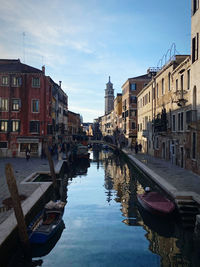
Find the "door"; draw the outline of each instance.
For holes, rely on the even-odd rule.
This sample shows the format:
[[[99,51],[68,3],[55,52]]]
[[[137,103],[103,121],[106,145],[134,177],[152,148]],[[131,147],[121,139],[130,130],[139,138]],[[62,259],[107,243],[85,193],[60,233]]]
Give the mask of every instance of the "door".
[[[184,166],[184,151],[183,147],[180,147],[180,167],[183,168]]]

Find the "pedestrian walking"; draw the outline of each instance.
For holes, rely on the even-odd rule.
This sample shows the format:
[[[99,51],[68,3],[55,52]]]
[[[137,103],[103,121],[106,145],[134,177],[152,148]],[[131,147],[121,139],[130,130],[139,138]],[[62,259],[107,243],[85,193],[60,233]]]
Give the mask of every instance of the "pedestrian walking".
[[[139,151],[141,152],[142,151],[142,147],[141,142],[138,146]]]
[[[139,153],[138,152],[138,145],[136,141],[135,148],[135,154]]]
[[[30,151],[27,145],[26,150],[26,160],[28,161],[30,158]]]

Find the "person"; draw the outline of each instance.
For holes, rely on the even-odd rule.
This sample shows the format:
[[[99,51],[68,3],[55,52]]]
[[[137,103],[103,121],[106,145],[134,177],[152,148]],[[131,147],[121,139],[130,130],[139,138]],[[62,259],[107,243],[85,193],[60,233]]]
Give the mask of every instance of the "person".
[[[26,150],[26,160],[28,161],[30,158],[30,151],[27,145]]]
[[[138,145],[136,141],[135,148],[135,154],[139,153],[138,152]]]
[[[131,152],[133,149],[133,143],[131,141]]]
[[[142,147],[141,142],[138,146],[140,153],[142,151]]]

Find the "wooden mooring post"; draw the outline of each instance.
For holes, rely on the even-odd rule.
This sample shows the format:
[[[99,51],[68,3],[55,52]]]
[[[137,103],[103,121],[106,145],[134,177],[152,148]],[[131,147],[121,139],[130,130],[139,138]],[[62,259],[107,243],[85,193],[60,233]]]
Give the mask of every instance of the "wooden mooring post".
[[[56,180],[56,176],[54,167],[54,163],[52,159],[52,157],[48,148],[48,144],[46,142],[45,148],[45,152],[47,156],[49,163],[50,171],[52,179],[53,185],[55,191],[55,195],[58,200],[60,197],[59,188]]]
[[[54,165],[50,152],[48,148],[48,144],[46,142],[45,148],[45,152],[47,156],[49,163],[50,171],[53,183],[54,188],[57,188],[56,176],[55,172]]]
[[[20,240],[22,244],[23,249],[26,257],[30,257],[30,247],[29,238],[27,232],[27,228],[23,212],[21,205],[20,199],[16,182],[14,175],[13,169],[11,164],[7,163],[5,169],[6,178],[12,201],[15,215],[17,221],[19,234]]]

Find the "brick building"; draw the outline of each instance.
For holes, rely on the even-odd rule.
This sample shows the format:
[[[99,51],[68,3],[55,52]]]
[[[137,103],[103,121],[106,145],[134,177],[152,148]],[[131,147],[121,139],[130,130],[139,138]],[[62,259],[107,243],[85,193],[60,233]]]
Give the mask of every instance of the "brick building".
[[[32,156],[37,156],[41,154],[42,144],[44,142],[52,140],[52,121],[51,112],[52,88],[49,77],[45,75],[45,69],[44,67],[40,70],[21,63],[20,60],[5,60],[1,59],[0,62],[0,156],[19,156],[23,157],[27,146],[29,147]]]

